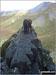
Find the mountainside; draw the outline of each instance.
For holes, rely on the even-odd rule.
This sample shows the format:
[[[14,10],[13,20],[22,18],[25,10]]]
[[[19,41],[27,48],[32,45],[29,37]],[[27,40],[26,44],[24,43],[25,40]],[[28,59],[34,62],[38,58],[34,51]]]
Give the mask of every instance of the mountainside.
[[[45,11],[46,10],[55,8],[56,9],[55,5],[56,7],[56,3],[46,2],[44,2],[34,8],[30,10],[30,13],[35,13],[41,11]]]
[[[14,10],[12,11],[4,11],[0,12],[0,15],[4,16],[9,14],[12,13],[19,12],[19,10]]]
[[[51,3],[49,2],[44,2],[42,3],[31,10],[30,9],[30,13],[34,13],[38,11],[42,11],[46,10]]]
[[[55,19],[56,21],[56,3],[45,2],[43,3],[38,6],[37,6],[34,8],[30,10],[30,15],[31,13],[34,17],[34,18],[36,25],[40,26],[44,25],[45,21],[47,20],[51,20]]]
[[[9,40],[7,39],[13,35],[11,34],[13,34],[19,30],[17,29],[20,29],[22,25],[24,19],[26,15],[26,14],[28,11],[24,12],[18,12],[9,14],[5,16],[2,16],[1,14],[0,18],[1,30],[0,35],[1,33],[1,40],[0,47],[1,45],[4,41]],[[9,34],[9,35],[8,36],[8,34]]]
[[[13,35],[8,41],[9,44],[7,46],[5,50],[5,57],[1,64],[1,70],[2,68],[1,73],[2,74],[40,74],[42,70],[43,71],[55,71],[55,63],[54,65],[53,60],[50,56],[50,52],[48,50],[44,49],[42,45],[40,40],[39,40],[35,31],[34,30],[33,28],[31,33],[29,32],[28,34],[24,34],[24,29],[22,26],[22,29]]]
[[[56,3],[52,3],[46,2],[45,3],[41,3],[40,5],[33,9],[23,12],[19,12],[11,13],[7,15],[4,16],[0,15],[0,19],[1,29],[0,35],[1,33],[0,37],[1,35],[1,41],[0,46],[2,46],[2,44],[6,41],[15,33],[19,30],[21,29],[19,28],[21,28],[23,24],[23,20],[26,18],[28,18],[32,19],[32,25],[34,28],[38,36],[38,37],[41,41],[44,47],[45,48],[50,51],[51,51],[51,55],[53,58],[54,60],[55,56],[55,51],[56,53],[55,48],[55,35],[56,29],[55,31],[56,27],[55,29],[56,25]],[[32,10],[33,12],[34,13],[31,12]]]

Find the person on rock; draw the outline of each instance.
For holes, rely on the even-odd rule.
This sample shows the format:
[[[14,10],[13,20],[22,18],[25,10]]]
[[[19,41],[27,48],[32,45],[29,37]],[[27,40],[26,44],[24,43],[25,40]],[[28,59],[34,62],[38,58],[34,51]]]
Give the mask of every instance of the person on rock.
[[[28,21],[28,32],[32,32],[32,28],[31,23],[32,25],[32,20],[30,18]]]
[[[26,18],[23,23],[24,29],[24,33],[27,34],[28,32],[28,20]]]
[[[31,19],[25,19],[23,23],[24,29],[24,33],[27,34],[32,31],[32,25],[31,27],[32,21]]]

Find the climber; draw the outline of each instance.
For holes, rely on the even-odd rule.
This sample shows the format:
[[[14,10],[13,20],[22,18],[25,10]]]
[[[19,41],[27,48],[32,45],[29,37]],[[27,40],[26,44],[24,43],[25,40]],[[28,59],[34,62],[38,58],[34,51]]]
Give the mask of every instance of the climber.
[[[28,20],[26,18],[23,23],[24,29],[24,33],[27,34],[28,32]]]
[[[28,21],[28,32],[32,32],[32,28],[31,23],[32,25],[32,20],[30,18]]]

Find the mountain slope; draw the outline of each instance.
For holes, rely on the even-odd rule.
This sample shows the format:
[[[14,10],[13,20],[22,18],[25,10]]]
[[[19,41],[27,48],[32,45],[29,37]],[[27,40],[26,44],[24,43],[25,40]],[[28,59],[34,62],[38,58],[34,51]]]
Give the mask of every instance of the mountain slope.
[[[0,15],[4,16],[10,14],[11,13],[15,13],[20,11],[18,10],[15,10],[11,11],[4,11],[0,12]]]
[[[43,3],[39,6],[38,6],[33,9],[32,8],[33,14],[32,11],[29,15],[29,17],[33,20],[33,24],[32,24],[35,29],[35,30],[37,33],[42,42],[44,47],[48,49],[53,51],[55,48],[55,33],[56,19],[56,13],[55,15],[56,11],[56,3],[51,3],[47,2],[49,3],[44,4],[46,3]],[[45,10],[42,8],[47,8]],[[45,5],[44,6],[44,7],[41,6]],[[36,9],[39,8],[40,7],[40,9]],[[36,11],[34,11],[35,8]],[[31,10],[30,9],[30,11],[31,11]]]
[[[49,2],[44,2],[42,3],[31,10],[30,9],[30,13],[34,13],[40,11],[46,10],[51,3]]]
[[[19,30],[22,25],[24,18],[26,15],[28,11],[25,12],[21,12],[10,14],[5,16],[1,16],[0,20],[1,26],[1,33],[0,31],[1,35],[1,43],[3,43],[3,40],[7,40],[8,38],[12,36],[12,34],[16,32],[17,30],[18,32],[18,28]],[[9,34],[9,35],[8,36],[8,34]]]

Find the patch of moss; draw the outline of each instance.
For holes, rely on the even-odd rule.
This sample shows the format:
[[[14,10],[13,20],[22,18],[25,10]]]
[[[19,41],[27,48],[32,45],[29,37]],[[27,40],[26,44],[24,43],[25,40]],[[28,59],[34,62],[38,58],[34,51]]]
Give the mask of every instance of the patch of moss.
[[[1,57],[4,57],[5,55],[5,51],[9,44],[10,44],[7,40],[6,43],[5,41],[1,48]]]

